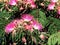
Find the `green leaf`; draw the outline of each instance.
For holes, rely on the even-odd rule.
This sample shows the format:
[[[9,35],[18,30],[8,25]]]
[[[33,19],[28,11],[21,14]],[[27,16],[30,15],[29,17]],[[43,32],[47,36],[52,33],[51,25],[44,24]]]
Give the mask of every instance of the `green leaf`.
[[[45,6],[47,6],[51,3],[47,1],[46,1],[44,2]]]
[[[18,7],[16,6],[12,6],[12,10],[14,11],[18,11]]]
[[[57,33],[56,33],[50,36],[48,40],[48,45],[60,45],[60,32],[59,32]]]
[[[39,12],[38,14],[38,9],[33,9],[35,10],[31,10],[30,13],[32,15],[36,18],[38,18]]]
[[[49,27],[48,28],[48,32],[51,34],[58,32],[59,29],[60,31],[60,20],[52,17],[49,17],[50,23],[51,23]]]
[[[11,16],[11,14],[5,10],[1,12],[0,13],[0,18],[9,19]]]
[[[48,25],[49,23],[48,24],[49,20],[47,20],[45,13],[41,11],[39,11],[39,19],[38,17],[39,22],[41,22],[44,27]]]

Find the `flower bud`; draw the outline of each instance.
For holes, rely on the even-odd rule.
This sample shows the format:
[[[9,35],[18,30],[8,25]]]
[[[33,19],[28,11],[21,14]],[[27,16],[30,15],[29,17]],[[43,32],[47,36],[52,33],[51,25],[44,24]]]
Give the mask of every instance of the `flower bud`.
[[[43,39],[44,41],[45,37],[42,33],[39,37],[40,37],[42,41]]]
[[[24,36],[22,39],[23,44],[24,43],[26,43],[26,38]]]

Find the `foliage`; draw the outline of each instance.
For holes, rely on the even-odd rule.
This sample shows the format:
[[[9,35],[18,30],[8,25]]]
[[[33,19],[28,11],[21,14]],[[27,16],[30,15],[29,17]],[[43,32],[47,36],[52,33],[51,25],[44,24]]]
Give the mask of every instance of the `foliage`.
[[[60,45],[60,39],[59,38],[60,38],[60,35],[59,34],[60,34],[59,30],[60,31],[60,7],[59,6],[60,6],[60,3],[59,0],[58,0],[58,2],[57,1],[54,2],[55,1],[51,2],[52,0],[50,1],[50,0],[31,0],[31,1],[25,1],[25,0],[18,0],[18,1],[12,0],[13,1],[13,3],[10,2],[8,2],[11,1],[11,0],[9,0],[10,1],[4,0],[0,2],[0,45]],[[6,29],[5,29],[7,25],[9,25],[11,22],[13,23],[13,22],[17,25],[12,32],[9,33],[6,33]],[[27,14],[27,15],[31,15],[31,16],[27,16],[28,17],[27,19],[28,19],[28,21],[25,20],[25,21],[20,21],[22,18],[21,17],[22,17],[22,15],[26,15]],[[34,31],[31,30],[30,28],[29,29],[25,29],[25,27],[26,25],[23,24],[27,24],[28,26],[26,28],[30,26],[30,27],[33,27],[32,29],[33,29]],[[31,23],[31,21],[33,22],[36,21],[35,24],[33,26],[30,26],[30,23],[31,23],[31,25],[34,23]],[[33,27],[36,23],[39,23],[37,24],[38,26],[36,26],[35,28]],[[33,17],[33,19],[32,20],[30,20],[31,17]],[[42,29],[36,29],[37,27]],[[53,5],[53,7],[50,9],[51,6]],[[23,19],[25,19],[26,18],[26,16]],[[51,3],[53,4],[51,5]],[[16,20],[16,22],[14,22]],[[50,4],[50,7],[49,7]],[[22,23],[22,24],[19,24]],[[32,1],[34,1],[32,2]],[[15,3],[13,4],[13,3]],[[32,5],[34,5],[32,6]],[[39,25],[39,24],[41,24]],[[20,27],[20,26],[22,26]],[[39,27],[39,26],[41,26]],[[22,39],[22,38],[24,38]],[[14,44],[14,43],[16,43]],[[4,2],[3,2],[4,1]],[[54,5],[55,5],[55,6]],[[30,20],[30,21],[29,20]],[[20,22],[19,21],[20,21]],[[12,25],[11,25],[12,26]],[[8,32],[8,31],[7,31]],[[41,35],[42,35],[42,36]],[[25,42],[24,42],[25,41]]]
[[[48,40],[48,45],[60,45],[60,32],[56,33],[50,36],[50,38]]]

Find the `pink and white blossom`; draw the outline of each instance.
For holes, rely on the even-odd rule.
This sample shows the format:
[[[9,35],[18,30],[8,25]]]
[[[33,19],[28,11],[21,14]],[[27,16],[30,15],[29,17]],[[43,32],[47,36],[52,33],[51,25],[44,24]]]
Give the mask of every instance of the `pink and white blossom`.
[[[40,32],[43,28],[42,24],[38,23],[38,22],[34,20],[32,21],[31,22],[31,23],[34,29],[40,30]]]
[[[58,2],[58,0],[49,0],[54,3]]]
[[[55,4],[56,3],[50,3],[48,6],[48,10],[54,10]]]
[[[33,2],[31,5],[32,10],[34,8],[36,8],[36,6]]]
[[[29,14],[24,14],[20,17],[25,21],[27,21],[27,22],[32,20],[33,18],[34,17]]]
[[[10,0],[9,3],[11,5],[16,5],[17,4],[17,0]]]
[[[16,27],[16,23],[12,23],[12,22],[8,24],[5,28],[5,32],[8,34],[12,32],[15,28]]]

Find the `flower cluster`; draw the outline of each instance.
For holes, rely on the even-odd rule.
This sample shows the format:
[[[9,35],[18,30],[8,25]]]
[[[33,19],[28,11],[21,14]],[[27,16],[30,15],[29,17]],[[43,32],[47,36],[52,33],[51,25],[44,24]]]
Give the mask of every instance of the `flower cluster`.
[[[50,10],[54,10],[55,4],[55,2],[56,4],[58,0],[50,0],[50,4],[48,6],[49,11]]]
[[[48,10],[54,10],[55,4],[56,3],[50,3],[48,6]]]
[[[6,44],[4,41],[5,44],[6,45],[45,45],[43,44],[47,45],[48,39],[49,41],[49,36],[54,33],[58,32],[58,30],[60,30],[59,26],[60,28],[59,24],[60,26],[60,20],[59,22],[60,16],[60,4],[59,6],[60,2],[59,4],[56,4],[60,1],[58,0],[49,0],[49,3],[48,0],[41,0],[43,1],[39,0],[10,0],[8,1],[6,0],[6,2],[4,2],[4,5],[0,4],[1,5],[1,9],[0,10],[1,14],[0,15],[1,15],[1,19],[4,20],[6,20],[4,22],[6,21],[11,21],[11,22],[6,25],[4,31],[5,31],[4,40],[5,42],[6,40]],[[4,21],[0,21],[2,22],[0,22],[0,23],[3,22]],[[48,3],[48,7],[47,5]],[[35,19],[34,17],[35,15]],[[4,24],[6,23],[4,23],[2,23]],[[7,44],[8,43],[10,44]]]
[[[10,22],[5,28],[5,32],[8,34],[12,32],[15,28],[17,25],[16,23],[12,22]]]
[[[35,20],[34,17],[29,14],[23,14],[21,17],[21,19],[16,19],[9,23],[5,28],[5,32],[9,34],[10,33],[16,28],[18,27],[21,28],[22,27],[26,30],[28,30],[32,32],[34,31],[34,29],[41,31],[43,28],[42,24],[41,23],[37,23],[39,22]]]
[[[48,10],[54,10],[55,6],[57,10],[57,12],[60,16],[60,6],[56,3],[58,3],[58,0],[50,0],[50,4],[48,6]],[[56,6],[57,5],[59,6]]]
[[[24,5],[27,6],[29,6],[31,8],[36,8],[36,4],[35,4],[34,0],[19,0],[21,1],[17,0],[10,0],[9,3],[9,5],[13,5],[11,6],[19,4],[17,3],[19,2]]]

